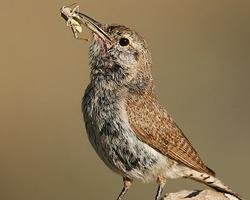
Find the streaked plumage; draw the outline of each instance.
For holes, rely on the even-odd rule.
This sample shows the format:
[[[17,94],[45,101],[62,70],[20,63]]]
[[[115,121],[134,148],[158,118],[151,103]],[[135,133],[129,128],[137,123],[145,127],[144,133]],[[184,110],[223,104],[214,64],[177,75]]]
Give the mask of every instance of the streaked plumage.
[[[150,53],[146,41],[135,31],[123,25],[103,25],[89,17],[80,13],[76,13],[82,18],[83,22],[93,33],[92,41],[89,52],[91,72],[90,77],[90,83],[87,88],[84,95],[82,105],[83,114],[88,136],[93,147],[99,156],[109,168],[122,176],[124,180],[124,187],[117,200],[121,200],[132,183],[132,180],[136,178],[146,181],[156,180],[159,185],[155,199],[159,200],[164,185],[167,178],[190,178],[203,183],[217,190],[231,194],[240,199],[240,197],[215,177],[215,173],[204,164],[196,151],[180,129],[166,111],[159,103],[154,92],[154,85],[151,72],[152,63]]]
[[[166,111],[158,102],[156,98],[152,92],[145,91],[142,93],[133,93],[127,96],[127,109],[129,121],[131,127],[138,138],[164,155],[168,156],[176,161],[181,163],[195,170],[213,175],[214,175],[214,172],[205,166],[198,154],[189,141],[184,135],[181,130],[176,124],[172,118],[168,115]]]

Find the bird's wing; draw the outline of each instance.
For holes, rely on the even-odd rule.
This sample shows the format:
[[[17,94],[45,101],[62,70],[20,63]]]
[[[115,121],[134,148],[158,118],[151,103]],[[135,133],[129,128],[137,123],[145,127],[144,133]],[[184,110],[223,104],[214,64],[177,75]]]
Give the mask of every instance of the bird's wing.
[[[188,139],[184,135],[181,130],[163,108],[159,104],[156,98],[152,95],[133,94],[128,96],[127,101],[127,107],[128,119],[132,129],[136,135],[139,139],[153,148],[164,155],[170,157],[176,161],[185,165],[200,172],[203,172],[214,175],[215,173],[204,164],[196,151],[192,146]]]

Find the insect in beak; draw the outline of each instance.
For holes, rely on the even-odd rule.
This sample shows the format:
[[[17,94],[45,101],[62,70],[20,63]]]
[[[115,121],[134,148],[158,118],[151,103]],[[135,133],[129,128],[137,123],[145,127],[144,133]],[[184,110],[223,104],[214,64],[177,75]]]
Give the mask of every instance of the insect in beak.
[[[79,12],[79,6],[75,6],[73,9],[69,7],[65,6],[63,6],[60,11],[61,12],[61,16],[67,21],[67,27],[68,25],[71,29],[75,38],[79,39],[83,39],[84,38],[79,38],[79,33],[83,32],[82,31],[82,24],[86,25],[87,28],[97,35],[102,39],[106,41],[111,41],[111,39],[107,33],[100,27],[102,27],[101,23],[98,22],[92,18],[84,14]],[[88,40],[86,39],[85,39],[83,40]]]
[[[88,41],[88,39],[83,38],[79,38],[79,35],[82,31],[82,26],[81,28],[82,21],[80,16],[78,15],[79,11],[79,6],[75,6],[73,9],[69,7],[65,6],[63,6],[60,10],[61,15],[66,21],[66,25],[71,28],[72,31],[75,38],[78,39],[82,39]],[[76,4],[73,4],[70,6],[74,5]]]

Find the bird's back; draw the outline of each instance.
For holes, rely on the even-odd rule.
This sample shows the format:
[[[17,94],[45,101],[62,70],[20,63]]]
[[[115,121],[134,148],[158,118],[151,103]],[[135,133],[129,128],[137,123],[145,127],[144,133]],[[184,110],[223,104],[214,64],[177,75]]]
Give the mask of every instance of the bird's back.
[[[205,166],[198,154],[189,141],[185,136],[181,130],[174,121],[167,113],[165,109],[160,105],[153,92],[149,92],[145,91],[144,93],[131,93],[127,98],[127,110],[128,114],[129,122],[136,135],[139,139],[155,149],[159,152],[168,157],[169,157],[182,164],[200,172],[204,172],[213,175],[215,174],[212,170]]]

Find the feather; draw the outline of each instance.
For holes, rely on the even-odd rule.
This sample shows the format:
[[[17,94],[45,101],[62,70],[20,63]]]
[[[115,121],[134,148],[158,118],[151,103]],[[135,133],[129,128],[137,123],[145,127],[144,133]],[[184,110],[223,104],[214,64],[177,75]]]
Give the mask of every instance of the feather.
[[[153,93],[134,93],[127,96],[127,110],[129,123],[135,134],[141,141],[147,144],[156,150],[164,155],[173,159],[178,162],[183,164],[193,169],[198,171],[207,173],[211,175],[215,175],[215,173],[204,164],[196,151],[193,147],[190,142],[185,136],[181,130],[176,124],[172,118],[167,114],[166,110],[161,107]]]

